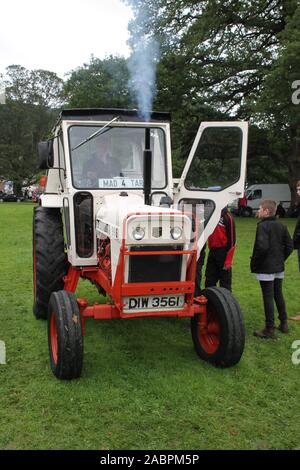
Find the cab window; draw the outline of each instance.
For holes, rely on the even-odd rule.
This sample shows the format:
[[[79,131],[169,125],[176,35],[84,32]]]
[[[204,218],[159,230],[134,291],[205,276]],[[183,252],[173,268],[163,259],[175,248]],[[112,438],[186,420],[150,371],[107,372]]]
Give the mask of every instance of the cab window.
[[[185,180],[185,187],[189,190],[196,190],[219,191],[231,185],[240,179],[242,139],[242,132],[240,128],[236,127],[222,127],[218,126],[205,128],[202,134],[192,162]]]

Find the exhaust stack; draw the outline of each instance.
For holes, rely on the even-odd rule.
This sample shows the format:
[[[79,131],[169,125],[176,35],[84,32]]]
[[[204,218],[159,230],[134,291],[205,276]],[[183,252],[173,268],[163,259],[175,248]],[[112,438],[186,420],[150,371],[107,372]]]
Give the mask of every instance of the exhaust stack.
[[[150,205],[151,201],[150,201],[151,191],[151,187],[152,165],[152,152],[150,146],[150,128],[146,128],[145,135],[145,148],[143,157],[144,157],[143,179],[144,181],[144,201],[145,205]]]

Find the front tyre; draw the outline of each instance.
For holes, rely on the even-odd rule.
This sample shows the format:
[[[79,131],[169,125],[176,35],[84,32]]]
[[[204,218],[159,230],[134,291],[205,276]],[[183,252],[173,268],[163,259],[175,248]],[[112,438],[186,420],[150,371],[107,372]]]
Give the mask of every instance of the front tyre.
[[[70,380],[80,377],[82,369],[83,359],[83,338],[81,321],[80,316],[80,312],[75,295],[73,293],[62,290],[51,294],[48,309],[48,342],[51,368],[54,375],[58,378],[64,380]]]
[[[63,279],[67,272],[67,260],[64,248],[63,226],[60,209],[52,208],[47,208],[39,206],[34,209],[33,220],[33,275],[34,297],[33,311],[36,319],[47,319],[48,303],[52,292],[63,289],[64,283]]]
[[[224,288],[211,287],[203,290],[200,294],[206,297],[207,301],[206,307],[207,311],[206,315],[207,319],[205,325],[201,325],[201,314],[195,315],[191,320],[191,330],[193,342],[196,352],[200,358],[216,366],[225,368],[233,366],[238,363],[244,351],[245,339],[245,329],[242,314],[239,305],[231,293],[231,292]]]

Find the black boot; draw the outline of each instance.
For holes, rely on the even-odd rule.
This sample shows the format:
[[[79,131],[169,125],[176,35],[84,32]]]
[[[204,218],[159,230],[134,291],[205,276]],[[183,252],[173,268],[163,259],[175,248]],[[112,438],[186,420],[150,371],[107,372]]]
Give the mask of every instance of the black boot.
[[[254,331],[253,335],[260,338],[269,339],[276,339],[275,334],[275,329],[276,328],[267,326],[262,330],[258,330]]]
[[[285,321],[281,321],[279,327],[278,325],[278,330],[279,330],[283,333],[288,333],[289,331],[288,324],[286,320]]]

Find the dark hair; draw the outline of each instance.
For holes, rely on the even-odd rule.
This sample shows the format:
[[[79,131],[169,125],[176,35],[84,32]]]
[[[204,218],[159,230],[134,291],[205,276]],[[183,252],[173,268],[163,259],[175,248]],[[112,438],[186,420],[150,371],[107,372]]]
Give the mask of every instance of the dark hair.
[[[300,181],[299,179],[296,183],[296,188],[299,187],[300,187]]]
[[[262,208],[269,211],[269,215],[271,216],[275,216],[277,208],[277,205],[275,201],[273,200],[263,200],[260,205],[261,205]]]

